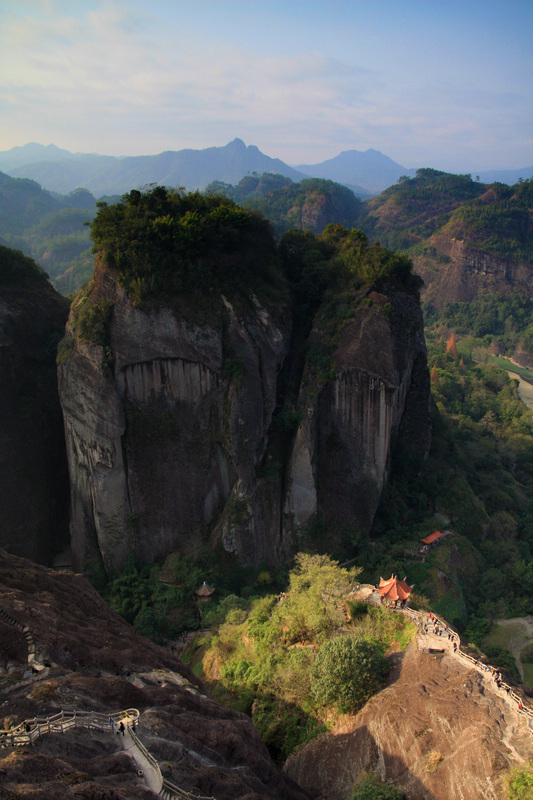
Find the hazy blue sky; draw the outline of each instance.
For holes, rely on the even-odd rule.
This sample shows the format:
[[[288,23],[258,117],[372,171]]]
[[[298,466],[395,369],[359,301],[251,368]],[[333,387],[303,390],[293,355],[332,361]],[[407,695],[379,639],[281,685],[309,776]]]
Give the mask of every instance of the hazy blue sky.
[[[0,151],[29,142],[52,143],[72,151],[125,155],[155,154],[161,151],[224,145],[235,137],[291,164],[316,163],[346,150],[376,148],[406,167],[430,166],[463,173],[487,168],[524,167],[533,164],[533,6],[532,0],[357,0],[350,1],[278,0],[89,0],[0,0]]]

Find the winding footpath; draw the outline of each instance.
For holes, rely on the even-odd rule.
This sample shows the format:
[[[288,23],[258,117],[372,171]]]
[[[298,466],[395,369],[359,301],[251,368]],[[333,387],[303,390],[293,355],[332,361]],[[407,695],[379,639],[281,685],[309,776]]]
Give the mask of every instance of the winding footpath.
[[[74,728],[83,728],[95,730],[113,735],[118,733],[118,740],[123,750],[127,752],[136,764],[138,778],[145,786],[165,800],[173,798],[184,798],[184,800],[217,800],[212,797],[202,796],[187,792],[163,777],[157,760],[147,749],[140,740],[136,731],[140,715],[137,709],[131,708],[126,710],[115,712],[110,715],[95,712],[75,711],[62,711],[50,717],[42,717],[30,718],[8,731],[0,730],[0,748],[34,745],[35,741],[46,734],[55,733],[65,733]],[[124,734],[120,733],[120,723],[124,724]]]
[[[449,627],[447,623],[434,615],[426,614],[406,608],[397,610],[414,620],[417,625],[417,643],[418,649],[424,652],[445,653],[474,668],[488,681],[488,687],[493,693],[502,698],[521,716],[525,719],[529,732],[533,735],[533,709],[525,705],[522,698],[506,683],[502,680],[497,681],[498,669],[490,667],[461,649],[461,644],[459,634]]]
[[[163,777],[157,760],[142,743],[137,734],[140,713],[135,707],[109,714],[81,711],[62,711],[52,716],[30,718],[10,730],[0,730],[0,748],[33,745],[38,738],[50,733],[65,733],[76,727],[108,732],[110,736],[118,733],[118,739],[123,750],[127,752],[135,763],[139,780],[155,794],[166,800],[181,798],[185,800],[215,800],[215,798],[202,796],[187,792]],[[488,682],[488,688],[507,702],[526,721],[528,731],[533,735],[533,710],[523,704],[523,700],[509,685],[499,679],[497,671],[461,650],[459,634],[433,614],[422,613],[409,608],[400,608],[393,610],[412,619],[417,625],[416,641],[419,650],[435,654],[446,653],[476,669]],[[0,609],[1,621],[18,629],[25,636],[28,647],[28,665],[38,670],[43,667],[35,662],[35,645],[29,629],[21,624]],[[374,594],[374,586],[356,588],[369,590],[365,600],[372,605],[380,604]],[[121,722],[125,728],[122,735],[120,728]]]

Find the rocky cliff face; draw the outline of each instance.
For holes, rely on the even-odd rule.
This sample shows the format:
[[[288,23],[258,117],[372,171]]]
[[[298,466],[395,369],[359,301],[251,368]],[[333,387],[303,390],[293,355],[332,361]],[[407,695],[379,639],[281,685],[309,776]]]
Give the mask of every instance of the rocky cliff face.
[[[146,560],[162,557],[175,550],[191,551],[217,527],[226,549],[250,564],[275,558],[279,542],[265,528],[260,509],[254,509],[253,525],[251,508],[257,487],[255,469],[265,452],[268,430],[276,403],[277,375],[286,354],[289,332],[287,325],[257,302],[247,313],[238,313],[227,300],[217,323],[192,324],[170,307],[135,308],[109,273],[101,267],[96,273],[95,295],[114,303],[109,330],[109,347],[113,357],[113,371],[102,369],[103,347],[78,341],[59,373],[72,487],[72,541],[77,564],[100,554],[106,568],[120,567],[131,551]]]
[[[397,292],[387,296],[373,291],[358,308],[353,320],[343,327],[333,358],[333,374],[330,380],[313,384],[309,376],[305,374],[300,399],[304,420],[298,431],[290,465],[289,488],[285,503],[286,527],[300,527],[318,513],[328,521],[367,532],[371,526],[387,476],[392,437],[399,433],[402,420],[405,428],[412,414],[417,418],[416,433],[411,442],[421,460],[428,452],[430,441],[429,410],[429,384],[421,315],[417,300],[405,293]]]
[[[288,308],[275,311],[255,298],[244,312],[225,298],[217,320],[195,322],[194,308],[185,315],[169,305],[133,306],[111,272],[99,263],[88,302],[112,308],[108,325],[108,344],[91,344],[74,334],[72,351],[60,369],[59,378],[72,486],[71,532],[76,566],[101,558],[107,570],[121,567],[131,552],[146,560],[162,558],[172,551],[190,552],[207,540],[249,565],[275,561],[291,547],[294,531],[317,515],[368,532],[387,478],[392,439],[413,412],[417,418],[416,446],[422,458],[429,446],[428,400],[429,390],[421,316],[417,301],[407,293],[371,294],[362,290],[352,321],[344,326],[332,351],[328,376],[316,377],[306,368],[298,402],[302,421],[286,465],[273,458],[271,425],[279,396],[278,376],[285,360],[291,356],[291,326]],[[74,306],[69,324],[72,336],[80,310]]]
[[[68,542],[68,478],[57,384],[55,358],[57,341],[62,337],[68,313],[68,302],[55,292],[46,277],[30,259],[15,251],[0,246],[0,545],[13,553],[27,556],[41,563],[50,563],[51,558]]]
[[[479,295],[500,292],[508,292],[524,290],[529,292],[531,277],[531,267],[527,264],[514,262],[488,252],[469,246],[463,241],[443,234],[433,237],[429,242],[434,250],[433,254],[418,255],[413,258],[416,270],[424,280],[423,300],[437,308],[441,308],[448,302],[470,302]]]

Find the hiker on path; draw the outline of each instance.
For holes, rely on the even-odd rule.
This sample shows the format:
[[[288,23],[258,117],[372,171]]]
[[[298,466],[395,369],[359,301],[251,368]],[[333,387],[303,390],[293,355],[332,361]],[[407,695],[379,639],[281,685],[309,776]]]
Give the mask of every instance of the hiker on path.
[[[121,721],[119,727],[119,732],[121,732],[124,737],[125,734],[125,727],[123,721]]]
[[[114,719],[111,715],[109,718],[109,723],[111,727],[111,729],[114,733]]]

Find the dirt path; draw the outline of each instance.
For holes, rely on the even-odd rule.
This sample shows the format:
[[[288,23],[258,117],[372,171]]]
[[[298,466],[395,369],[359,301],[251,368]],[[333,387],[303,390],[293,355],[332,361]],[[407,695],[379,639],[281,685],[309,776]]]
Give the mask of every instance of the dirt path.
[[[524,673],[521,658],[521,654],[524,648],[533,642],[533,616],[503,619],[496,620],[496,624],[508,629],[510,634],[509,648],[513,654],[523,682],[524,680]]]

